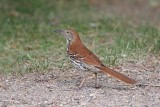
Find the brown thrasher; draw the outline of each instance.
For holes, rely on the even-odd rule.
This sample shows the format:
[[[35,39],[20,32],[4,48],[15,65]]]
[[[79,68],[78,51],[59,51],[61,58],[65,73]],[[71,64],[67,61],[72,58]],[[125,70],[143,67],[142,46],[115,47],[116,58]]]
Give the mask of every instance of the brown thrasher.
[[[75,67],[81,70],[85,70],[94,71],[96,79],[96,84],[97,82],[97,72],[101,71],[106,74],[116,78],[117,79],[129,84],[133,84],[137,82],[136,81],[116,71],[112,70],[104,65],[103,64],[96,55],[93,54],[89,49],[84,46],[80,38],[78,33],[75,31],[71,29],[66,29],[68,30],[56,30],[55,32],[62,34],[63,34],[66,39],[67,43],[67,53],[69,57],[69,58],[73,65],[75,65]],[[80,86],[81,88],[82,84],[82,82]]]

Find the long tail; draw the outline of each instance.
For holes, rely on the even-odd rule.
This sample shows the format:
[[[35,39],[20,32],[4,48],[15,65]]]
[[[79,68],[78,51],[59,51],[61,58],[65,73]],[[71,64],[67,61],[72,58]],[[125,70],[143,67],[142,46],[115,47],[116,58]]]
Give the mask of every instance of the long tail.
[[[103,66],[105,67],[98,67],[101,71],[105,73],[110,75],[111,76],[116,78],[126,83],[131,84],[135,84],[136,82],[136,81],[120,73],[110,69],[110,68]]]

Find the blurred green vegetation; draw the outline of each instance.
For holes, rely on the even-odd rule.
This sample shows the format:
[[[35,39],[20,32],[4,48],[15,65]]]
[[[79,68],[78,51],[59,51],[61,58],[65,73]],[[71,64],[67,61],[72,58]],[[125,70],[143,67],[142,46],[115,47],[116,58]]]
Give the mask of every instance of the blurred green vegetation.
[[[16,74],[28,72],[40,72],[47,71],[55,67],[69,67],[67,58],[66,57],[66,43],[65,39],[61,36],[54,33],[54,29],[62,29],[73,28],[77,30],[80,34],[82,40],[86,46],[100,57],[105,64],[111,65],[120,64],[119,60],[124,59],[140,60],[148,54],[152,54],[159,55],[160,49],[160,36],[158,28],[155,26],[151,26],[149,22],[140,24],[135,27],[130,24],[127,24],[131,21],[118,17],[110,17],[106,15],[104,11],[102,11],[96,7],[91,5],[88,0],[26,0],[1,0],[0,3],[0,73],[12,73]]]

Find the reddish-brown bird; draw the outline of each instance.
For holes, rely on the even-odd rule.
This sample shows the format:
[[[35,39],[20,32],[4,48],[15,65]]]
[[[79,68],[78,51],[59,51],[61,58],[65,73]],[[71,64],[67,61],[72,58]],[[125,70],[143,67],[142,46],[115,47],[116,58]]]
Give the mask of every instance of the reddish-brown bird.
[[[133,84],[137,82],[136,81],[116,71],[112,70],[104,65],[103,64],[96,55],[93,54],[89,49],[84,46],[80,38],[78,33],[75,31],[71,29],[66,29],[68,30],[58,30],[54,31],[57,32],[63,35],[64,35],[65,38],[67,42],[67,53],[69,57],[69,58],[73,65],[75,65],[75,67],[82,70],[86,70],[93,71],[96,75],[95,75],[97,79],[97,73],[97,72],[101,71],[106,74],[116,78],[117,79],[129,84]]]

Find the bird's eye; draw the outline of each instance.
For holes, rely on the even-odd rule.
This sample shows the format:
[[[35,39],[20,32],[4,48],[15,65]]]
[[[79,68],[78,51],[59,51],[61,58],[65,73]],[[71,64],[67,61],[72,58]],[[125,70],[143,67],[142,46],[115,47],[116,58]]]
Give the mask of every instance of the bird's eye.
[[[69,34],[69,32],[66,33]]]

